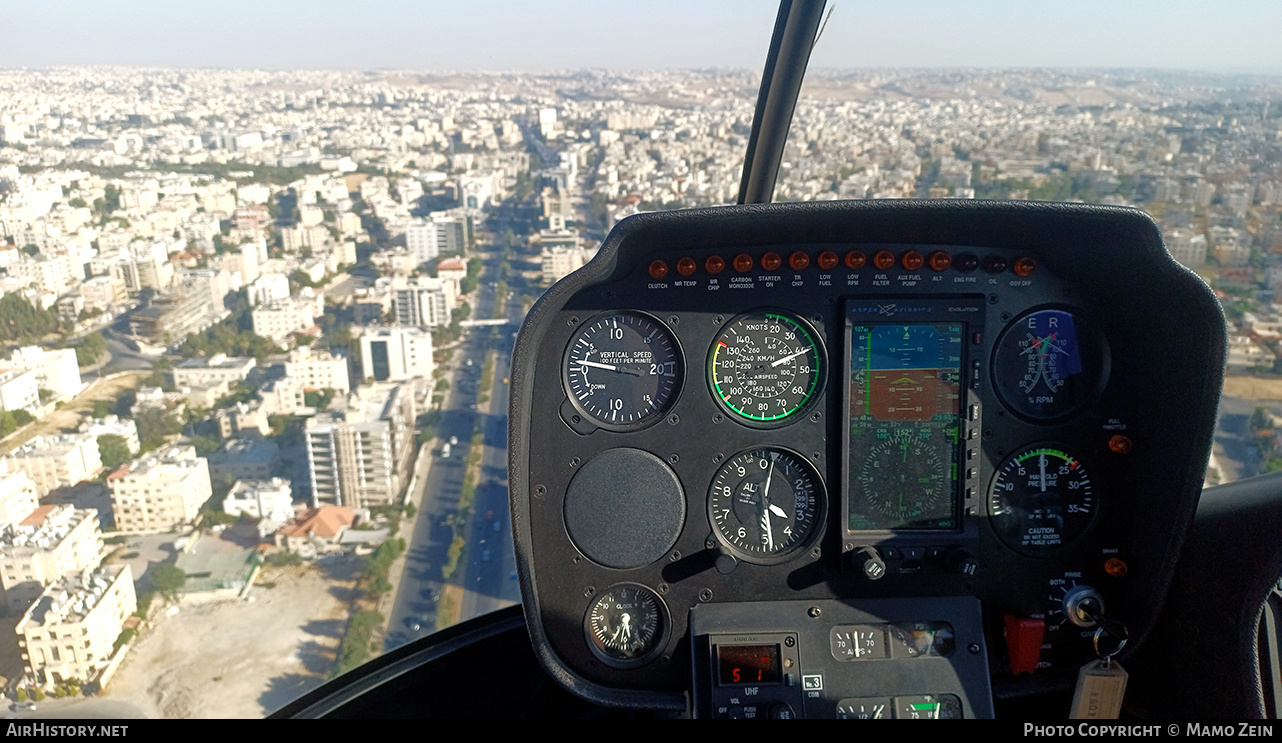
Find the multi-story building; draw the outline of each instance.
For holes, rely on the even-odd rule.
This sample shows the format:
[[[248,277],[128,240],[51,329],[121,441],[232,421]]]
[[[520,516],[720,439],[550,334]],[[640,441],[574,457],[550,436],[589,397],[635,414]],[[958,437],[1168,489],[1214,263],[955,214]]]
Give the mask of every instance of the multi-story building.
[[[306,332],[316,325],[316,303],[313,299],[276,299],[272,302],[255,306],[251,313],[254,333],[276,341],[282,341],[295,333]]]
[[[305,392],[304,387],[289,376],[270,381],[259,391],[259,396],[262,401],[262,409],[268,415],[292,415],[300,408],[305,407]]]
[[[247,294],[251,306],[270,303],[276,300],[288,298],[290,294],[289,278],[283,274],[277,273],[268,273],[260,276],[249,284]]]
[[[144,531],[163,532],[193,521],[201,506],[213,494],[208,461],[196,455],[194,447],[171,445],[132,462],[125,464],[107,476],[117,528],[123,531]]]
[[[235,384],[244,380],[256,364],[255,358],[247,357],[229,357],[221,353],[205,358],[196,358],[186,359],[179,363],[172,371],[175,387],[199,386],[215,382],[225,382],[229,384]]]
[[[246,515],[252,518],[263,518],[283,524],[295,517],[292,499],[292,489],[288,481],[280,478],[272,478],[265,480],[237,480],[223,501],[223,512],[233,516]]]
[[[367,380],[396,382],[430,377],[434,369],[432,339],[430,332],[414,327],[370,326],[361,329],[360,337],[362,377]]]
[[[82,383],[75,352],[71,349],[48,350],[38,346],[26,346],[13,351],[8,363],[16,368],[29,369],[35,373],[38,388],[50,390],[57,399],[72,397],[82,391],[86,385]]]
[[[132,455],[137,455],[140,450],[140,442],[135,421],[129,418],[122,418],[112,414],[102,418],[96,418],[83,421],[79,428],[80,432],[96,438],[105,435],[116,435],[121,437],[125,440]]]
[[[0,476],[0,525],[17,523],[25,519],[37,508],[39,496],[31,479],[25,472],[8,472]]]
[[[412,391],[405,385],[374,385],[361,388],[344,399],[338,410],[309,418],[304,427],[314,503],[358,507],[396,503],[405,482],[413,449],[415,412]]]
[[[72,679],[84,682],[93,681],[113,655],[115,642],[128,618],[138,607],[129,565],[109,565],[62,580],[47,587],[43,593],[23,615],[16,626],[22,658],[29,676],[40,686],[51,687]]]
[[[397,277],[392,284],[395,295],[395,307],[397,322],[403,326],[435,327],[448,325],[451,320],[451,311],[457,305],[456,287],[455,283],[446,279],[426,277],[401,278]]]
[[[11,369],[0,371],[0,409],[13,411],[21,409],[31,411],[35,410],[39,404],[38,385],[35,372],[31,370],[17,369]]]
[[[275,442],[254,438],[242,438],[225,441],[218,451],[208,456],[209,474],[213,481],[228,484],[241,480],[266,480],[271,478],[280,464],[279,446]]]
[[[51,584],[68,576],[95,568],[102,560],[104,548],[96,509],[77,509],[67,504],[37,506],[22,519],[0,527],[0,582],[3,586],[5,599],[10,611],[23,611]]]
[[[542,280],[544,284],[549,286],[585,265],[585,255],[581,249],[563,246],[544,247],[541,256]]]
[[[230,313],[221,303],[215,304],[209,289],[180,284],[173,293],[155,295],[148,306],[134,310],[129,317],[130,333],[157,342],[167,344],[177,342],[190,333],[205,329]]]
[[[264,437],[270,435],[269,414],[261,400],[255,400],[248,403],[240,403],[215,411],[214,419],[219,427],[221,437],[226,439],[238,436]]]
[[[466,248],[470,231],[470,219],[464,215],[450,212],[436,212],[424,219],[417,219],[410,222],[406,229],[406,245],[408,250],[419,264],[432,260],[442,254],[461,253]]]
[[[340,355],[336,355],[327,350],[318,350],[308,346],[302,346],[291,351],[285,365],[286,378],[291,379],[305,390],[331,389],[341,394],[346,394],[351,388],[349,378],[348,359]]]
[[[103,467],[96,436],[82,433],[76,433],[32,438],[5,458],[10,471],[23,471],[30,477],[41,497],[56,489],[71,486],[94,477]]]

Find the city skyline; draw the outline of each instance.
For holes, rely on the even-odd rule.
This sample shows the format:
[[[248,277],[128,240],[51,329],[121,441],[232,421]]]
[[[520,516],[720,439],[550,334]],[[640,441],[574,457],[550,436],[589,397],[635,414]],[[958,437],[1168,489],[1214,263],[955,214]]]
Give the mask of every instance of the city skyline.
[[[140,0],[124,8],[84,2],[34,4],[5,10],[10,39],[0,51],[0,67],[100,66],[261,69],[417,69],[475,71],[510,70],[760,68],[777,11],[774,2],[650,3],[648,12],[606,13],[580,2],[556,0],[535,5],[498,0],[477,4],[419,4],[396,0],[362,8],[358,15],[334,2],[283,1],[264,6],[236,0],[213,6],[190,7]],[[1282,74],[1282,32],[1273,3],[1250,0],[1231,2],[1172,2],[1155,9],[1134,3],[1083,2],[1066,15],[1005,0],[985,0],[964,4],[917,0],[893,5],[868,6],[838,3],[810,61],[813,69],[888,68],[1127,68],[1223,71]]]

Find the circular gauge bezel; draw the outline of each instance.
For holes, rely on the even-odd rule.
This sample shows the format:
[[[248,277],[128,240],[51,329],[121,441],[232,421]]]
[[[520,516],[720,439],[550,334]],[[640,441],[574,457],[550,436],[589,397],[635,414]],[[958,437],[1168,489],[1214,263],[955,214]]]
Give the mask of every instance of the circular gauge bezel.
[[[675,405],[683,390],[687,366],[683,350],[677,336],[668,325],[650,313],[636,310],[617,310],[599,313],[578,324],[570,335],[562,355],[560,366],[563,391],[573,408],[594,426],[611,432],[630,432],[644,429],[663,419],[665,413]],[[671,342],[677,367],[674,377],[673,387],[667,398],[654,410],[644,415],[638,420],[621,424],[605,420],[589,410],[572,391],[570,376],[571,352],[580,339],[596,323],[608,318],[628,315],[635,316],[655,325]]]
[[[583,620],[584,640],[595,658],[608,666],[618,669],[631,669],[647,664],[663,653],[667,646],[671,633],[672,624],[668,608],[659,593],[643,584],[631,582],[624,582],[612,585],[589,599]],[[604,651],[593,638],[592,617],[595,609],[602,600],[613,592],[621,589],[632,589],[645,592],[652,598],[656,606],[660,626],[656,634],[653,646],[645,654],[632,658],[623,659],[612,656]]]
[[[990,360],[990,382],[997,397],[1006,409],[1024,421],[1044,425],[1062,423],[1081,413],[1101,396],[1109,380],[1111,369],[1111,357],[1109,345],[1098,324],[1079,307],[1062,304],[1046,304],[1031,308],[1021,313],[1005,324],[992,348]],[[1098,353],[1098,371],[1093,385],[1083,385],[1074,404],[1065,411],[1051,415],[1039,415],[1029,411],[1009,397],[999,378],[1000,370],[998,356],[1009,337],[1026,318],[1037,313],[1047,311],[1057,311],[1072,314],[1077,331],[1079,352],[1088,343],[1093,345]]]
[[[707,499],[707,514],[712,530],[723,549],[745,562],[758,565],[776,565],[790,560],[814,545],[826,528],[828,501],[825,482],[818,470],[805,456],[790,448],[771,445],[765,445],[746,448],[727,458],[715,472],[710,482]],[[781,456],[791,458],[810,479],[813,486],[812,515],[808,525],[808,532],[785,549],[770,553],[752,552],[738,545],[723,530],[723,524],[716,518],[715,497],[718,481],[743,455],[759,452],[768,453],[772,451],[779,452]],[[735,475],[735,483],[741,482],[745,476]],[[794,523],[795,519],[795,504],[794,500]]]
[[[1091,468],[1079,458],[1071,453],[1071,449],[1057,442],[1043,442],[1021,447],[1003,460],[995,471],[988,489],[985,507],[989,526],[999,541],[1010,550],[1027,557],[1040,558],[1057,556],[1072,549],[1084,536],[1090,532],[1098,520],[1101,503],[1094,491],[1094,481],[1091,474]],[[1061,542],[1055,545],[1030,547],[1019,544],[1017,533],[1009,529],[999,528],[998,523],[1005,515],[995,513],[995,502],[999,494],[997,488],[1004,474],[1019,458],[1036,451],[1046,449],[1053,450],[1070,457],[1073,461],[1081,463],[1082,471],[1091,487],[1085,494],[1091,501],[1092,507],[1086,520],[1081,526],[1075,528],[1072,535],[1060,534]],[[1056,490],[1063,493],[1060,503],[1067,506],[1068,487],[1061,488],[1057,485]]]
[[[858,486],[858,503],[861,507],[856,513],[878,522],[877,530],[905,531],[956,531],[959,519],[956,501],[956,486],[949,474],[950,453],[944,444],[920,438],[920,432],[925,429],[946,437],[943,429],[892,428],[886,439],[878,441],[870,446],[857,470],[852,470],[852,487]],[[936,466],[926,472],[934,483],[931,488],[912,492],[896,491],[902,504],[904,495],[916,496],[909,503],[909,508],[916,506],[920,511],[916,516],[903,513],[892,513],[878,502],[878,491],[893,490],[893,486],[875,480],[873,462],[901,444],[907,457],[907,447],[914,446],[929,449]],[[886,467],[887,478],[899,474],[901,480],[908,475],[903,468]],[[914,523],[914,519],[933,516],[923,520],[928,523]],[[921,460],[918,453],[911,461],[915,464]],[[920,488],[922,478],[919,474],[916,482]],[[887,444],[893,448],[882,451]],[[852,509],[856,502],[852,496]]]
[[[813,324],[794,313],[776,308],[760,308],[737,315],[724,324],[716,334],[708,351],[705,374],[711,394],[718,407],[728,414],[729,418],[746,426],[763,429],[773,429],[789,425],[800,419],[818,403],[827,382],[828,365],[824,340]],[[808,335],[814,342],[814,363],[817,368],[813,381],[800,404],[776,418],[764,419],[754,418],[738,410],[725,400],[719,390],[717,378],[716,361],[718,346],[729,329],[737,323],[748,319],[757,318],[764,320],[772,315],[784,319]]]

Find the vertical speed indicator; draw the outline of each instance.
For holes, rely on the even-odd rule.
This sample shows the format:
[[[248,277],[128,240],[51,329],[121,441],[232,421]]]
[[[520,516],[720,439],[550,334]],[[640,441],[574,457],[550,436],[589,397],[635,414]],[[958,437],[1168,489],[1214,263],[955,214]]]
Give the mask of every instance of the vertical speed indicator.
[[[736,317],[717,335],[710,351],[708,364],[709,382],[717,402],[738,421],[757,427],[774,427],[789,423],[816,401],[824,380],[824,351],[816,331],[802,319],[783,312],[758,311]]]
[[[673,335],[659,320],[640,312],[622,312],[596,316],[585,323],[572,335],[564,355],[563,380],[567,395],[578,410],[602,429],[618,431],[635,430],[655,422],[674,400],[684,374],[681,352]]]

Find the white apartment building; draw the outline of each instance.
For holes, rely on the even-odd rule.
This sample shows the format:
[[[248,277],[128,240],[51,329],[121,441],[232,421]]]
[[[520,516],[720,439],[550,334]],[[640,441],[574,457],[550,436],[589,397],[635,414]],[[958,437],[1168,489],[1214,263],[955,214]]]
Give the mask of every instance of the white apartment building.
[[[35,372],[31,370],[17,369],[9,369],[0,373],[0,409],[13,411],[21,409],[31,411],[36,410],[39,404],[38,384]]]
[[[451,318],[451,312],[457,304],[457,288],[455,282],[446,279],[426,277],[414,277],[410,278],[396,277],[393,281],[394,298],[397,323],[403,326],[436,327],[449,325]]]
[[[443,253],[462,253],[467,244],[467,225],[464,217],[445,213],[435,213],[429,217],[412,220],[406,227],[406,245],[408,250],[419,264],[424,263],[436,258]]]
[[[94,437],[95,439],[104,435],[116,435],[121,437],[125,440],[132,455],[137,455],[140,450],[140,442],[135,421],[129,418],[122,418],[112,414],[102,418],[90,419],[82,422],[79,428],[80,432]]]
[[[251,306],[270,303],[277,300],[288,298],[290,294],[289,280],[286,275],[278,273],[266,273],[249,283],[247,294]]]
[[[69,398],[81,392],[87,386],[82,382],[74,349],[48,350],[38,346],[25,346],[14,351],[9,362],[14,367],[31,370],[35,373],[37,388],[47,389],[54,393],[56,399]]]
[[[268,415],[292,415],[301,408],[305,407],[304,387],[289,376],[273,380],[260,390],[259,397],[262,401],[262,410]]]
[[[252,518],[262,518],[282,523],[287,522],[295,516],[292,499],[292,489],[288,481],[280,478],[272,478],[268,480],[237,480],[223,502],[223,511],[229,515],[235,516],[246,515]]]
[[[82,278],[74,270],[70,256],[63,254],[51,256],[43,255],[10,264],[7,268],[9,275],[26,279],[35,284],[41,291],[54,294],[60,294],[75,280]]]
[[[15,524],[25,519],[37,508],[39,496],[31,479],[25,472],[17,471],[0,475],[0,525]]]
[[[276,341],[283,341],[292,334],[309,330],[317,323],[316,304],[314,300],[294,298],[276,300],[270,303],[255,306],[251,312],[254,333]]]
[[[584,252],[578,248],[557,246],[553,247],[545,247],[541,252],[542,282],[549,286],[586,264],[586,258]]]
[[[415,327],[369,326],[361,329],[359,338],[361,349],[362,377],[376,381],[405,381],[415,378],[430,378],[434,368],[431,332]]]
[[[52,687],[68,680],[93,681],[112,656],[115,642],[128,618],[138,607],[129,565],[109,565],[68,578],[49,586],[34,604],[26,611],[16,627],[22,657],[28,674],[41,686]]]
[[[197,387],[222,382],[233,384],[243,381],[256,364],[255,359],[248,357],[230,357],[221,353],[205,358],[186,359],[178,364],[172,371],[175,387]]]
[[[305,425],[305,437],[315,506],[324,504],[357,507],[390,504],[396,501],[406,480],[413,446],[415,412],[411,388],[404,385],[373,385],[350,393],[338,410],[309,418]]]
[[[173,445],[126,464],[107,476],[117,528],[123,531],[142,531],[163,532],[194,521],[202,504],[213,494],[209,466],[205,459],[196,455],[194,447]]]
[[[341,394],[345,394],[351,390],[347,358],[322,349],[314,349],[308,345],[291,350],[285,365],[286,378],[292,380],[304,390],[332,389]]]
[[[37,506],[23,519],[0,527],[0,583],[3,587],[5,600],[10,611],[23,611],[40,596],[48,585],[98,566],[103,558],[104,547],[96,509],[77,509],[68,504]]]
[[[5,458],[11,472],[25,472],[31,479],[41,497],[58,488],[71,486],[94,477],[103,467],[96,436],[80,433],[33,438]]]
[[[1208,242],[1205,234],[1184,229],[1175,229],[1165,234],[1164,238],[1172,258],[1183,265],[1192,268],[1206,264]]]

